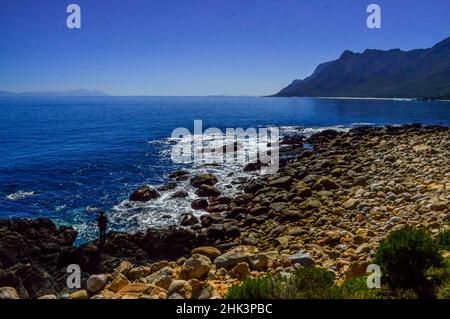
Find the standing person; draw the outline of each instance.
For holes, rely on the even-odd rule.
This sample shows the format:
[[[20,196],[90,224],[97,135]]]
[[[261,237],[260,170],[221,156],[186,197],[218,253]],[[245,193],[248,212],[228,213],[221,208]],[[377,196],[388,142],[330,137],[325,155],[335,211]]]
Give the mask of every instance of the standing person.
[[[100,241],[105,241],[106,237],[106,232],[107,224],[108,220],[103,211],[101,211],[100,214],[97,219],[97,222],[100,233]]]

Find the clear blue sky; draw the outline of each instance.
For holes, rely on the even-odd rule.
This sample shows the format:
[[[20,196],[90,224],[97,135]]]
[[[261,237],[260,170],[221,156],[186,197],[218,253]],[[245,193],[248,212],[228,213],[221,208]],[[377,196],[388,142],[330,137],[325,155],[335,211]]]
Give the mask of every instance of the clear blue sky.
[[[408,49],[429,47],[450,35],[450,0],[199,0],[38,0],[0,0],[0,90],[19,91],[42,90],[60,90],[81,88],[96,89],[115,95],[261,95],[274,93],[295,79],[309,75],[319,63],[337,58],[344,50],[361,51],[367,48],[389,49],[394,48]],[[371,3],[378,3],[382,9],[382,30],[369,30],[366,26],[366,6]],[[66,26],[66,6],[71,3],[80,4],[82,12],[82,30],[69,30]]]

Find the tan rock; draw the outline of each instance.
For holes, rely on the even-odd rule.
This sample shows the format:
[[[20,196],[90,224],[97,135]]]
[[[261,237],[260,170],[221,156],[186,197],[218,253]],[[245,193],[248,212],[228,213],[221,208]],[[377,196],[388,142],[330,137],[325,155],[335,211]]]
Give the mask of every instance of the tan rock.
[[[174,281],[173,281],[168,290],[168,295],[177,294],[181,295],[183,298],[187,299],[191,298],[192,292],[192,288],[188,282],[184,280],[176,280]]]
[[[201,246],[203,247],[198,247],[192,250],[191,254],[194,255],[194,254],[198,254],[206,256],[213,260],[221,254],[221,251],[218,249],[214,247],[210,246]]]
[[[19,296],[15,288],[11,287],[3,287],[1,288],[0,289],[0,299],[19,299]]]
[[[254,246],[246,245],[243,245],[232,248],[223,254],[219,256],[214,260],[214,264],[219,268],[223,267],[224,268],[230,268],[235,266],[241,262],[247,262],[250,255],[254,255],[258,252],[258,248]]]
[[[153,273],[167,266],[169,266],[169,262],[165,260],[163,260],[154,263],[150,265],[149,265],[151,272],[152,273]]]
[[[107,282],[107,277],[103,274],[99,274],[101,275],[91,275],[87,281],[86,284],[87,290],[92,293],[96,293],[98,291],[102,289],[106,286]]]
[[[367,268],[370,263],[366,261],[357,261],[351,263],[349,268],[348,269],[345,273],[345,280],[349,280],[353,278],[360,277],[366,275]]]
[[[152,273],[152,271],[150,267],[148,266],[141,266],[137,267],[134,267],[128,272],[127,277],[129,280],[134,281],[144,277],[146,277]]]
[[[113,279],[120,274],[126,276],[133,266],[129,261],[122,261],[118,267],[114,270],[113,275]]]
[[[250,274],[250,270],[249,265],[245,262],[241,262],[232,269],[229,273],[230,276],[239,280],[243,280],[244,279]]]
[[[38,299],[49,300],[58,299],[56,295],[52,294],[46,294],[48,295],[44,295],[38,298]]]
[[[194,254],[183,264],[180,270],[180,278],[185,279],[190,279],[194,278],[199,279],[203,277],[208,273],[212,266],[211,260],[206,256],[198,254]]]
[[[162,288],[152,284],[138,283],[132,283],[125,286],[120,290],[118,292],[119,295],[125,296],[144,297],[141,295],[145,295],[149,298],[156,299],[163,299],[167,298],[167,291]]]
[[[433,150],[432,147],[426,144],[421,144],[413,146],[413,150],[418,153],[432,153]]]
[[[75,300],[84,299],[88,299],[88,292],[85,290],[81,290],[74,292],[69,295],[70,299],[77,299]]]
[[[153,284],[167,290],[174,279],[176,279],[176,275],[174,271],[171,267],[167,266],[150,275],[146,277],[147,284],[148,283]]]
[[[109,291],[117,292],[129,284],[129,282],[127,278],[122,273],[118,273],[120,274],[116,275],[112,282],[108,285],[107,284],[106,289],[111,290]]]

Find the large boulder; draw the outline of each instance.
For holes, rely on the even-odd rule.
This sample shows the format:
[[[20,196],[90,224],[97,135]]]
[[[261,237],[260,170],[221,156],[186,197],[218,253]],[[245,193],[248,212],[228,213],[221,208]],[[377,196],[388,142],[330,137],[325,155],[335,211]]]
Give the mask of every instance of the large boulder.
[[[201,185],[197,190],[195,193],[197,196],[202,197],[216,197],[220,196],[221,192],[216,188],[214,186],[206,185]]]
[[[86,287],[89,292],[94,293],[95,293],[101,290],[105,287],[107,283],[107,279],[105,275],[104,274],[100,274],[98,275],[94,275],[90,276],[86,283]]]
[[[160,196],[159,192],[155,189],[149,186],[142,186],[132,193],[130,197],[130,201],[143,202],[144,202],[156,199],[160,197]]]
[[[171,284],[174,279],[176,279],[176,275],[174,271],[171,267],[167,266],[148,276],[146,278],[147,283],[153,284],[167,290]]]
[[[212,266],[211,260],[207,256],[199,254],[193,254],[189,259],[185,261],[181,268],[180,273],[180,277],[187,280],[192,279],[199,279],[205,276],[210,270]]]
[[[237,265],[242,262],[249,262],[249,256],[256,254],[258,252],[258,248],[254,246],[244,245],[240,245],[242,246],[237,246],[229,250],[223,254],[219,256],[214,260],[214,264],[219,268],[223,267],[224,268],[231,268]]]
[[[19,299],[19,296],[15,288],[11,287],[4,287],[0,288],[0,300],[3,299]]]
[[[206,174],[201,174],[191,178],[190,181],[190,183],[193,187],[198,188],[202,185],[207,185],[211,186],[215,185],[218,181],[218,180],[214,175],[205,173]]]
[[[191,208],[195,210],[199,210],[206,209],[209,205],[208,201],[207,200],[203,198],[198,198],[200,199],[195,199],[191,204]]]
[[[180,221],[180,225],[183,226],[190,226],[199,223],[199,219],[191,213],[183,213],[181,216]]]
[[[209,246],[204,246],[202,247],[198,247],[192,250],[192,255],[197,254],[198,254],[206,256],[212,260],[213,260],[221,254],[221,251],[215,247]]]

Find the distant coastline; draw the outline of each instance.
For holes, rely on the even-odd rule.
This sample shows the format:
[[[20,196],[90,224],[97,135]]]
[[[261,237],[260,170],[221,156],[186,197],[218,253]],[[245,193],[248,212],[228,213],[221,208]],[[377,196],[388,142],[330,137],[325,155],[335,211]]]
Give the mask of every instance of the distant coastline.
[[[108,96],[107,94],[99,90],[75,89],[76,90],[52,91],[36,91],[20,92],[16,93],[8,91],[0,91],[0,97],[91,97],[104,96]]]

